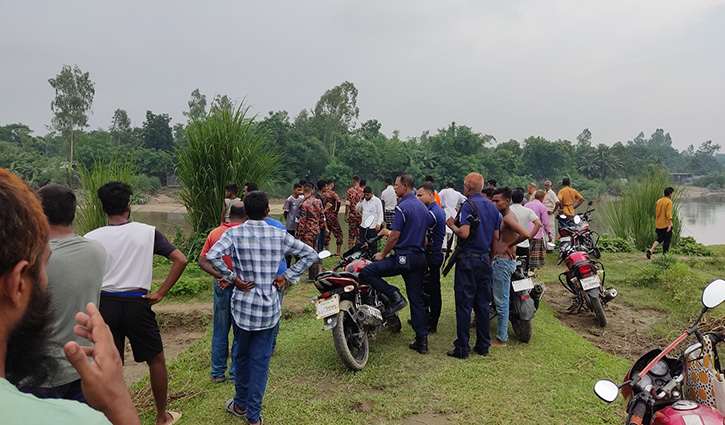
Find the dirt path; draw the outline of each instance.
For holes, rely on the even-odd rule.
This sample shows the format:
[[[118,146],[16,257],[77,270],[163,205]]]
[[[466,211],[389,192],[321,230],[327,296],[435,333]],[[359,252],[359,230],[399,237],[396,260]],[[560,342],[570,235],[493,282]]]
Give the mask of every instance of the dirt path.
[[[159,193],[151,196],[146,204],[142,205],[134,205],[132,208],[134,212],[148,212],[171,213],[177,212],[180,213],[185,213],[186,209],[178,197],[178,189],[170,189],[166,188]],[[282,214],[285,199],[273,198],[269,200],[270,214]]]
[[[211,303],[194,302],[182,304],[161,304],[153,307],[160,325],[165,357],[167,362],[177,357],[181,351],[204,336],[207,324],[211,322],[212,312],[212,307]],[[133,356],[130,345],[127,340],[125,353],[124,376],[126,382],[129,386],[148,373],[147,363],[137,363],[133,360]]]
[[[666,317],[666,313],[657,310],[640,308],[635,310],[632,306],[627,305],[615,298],[605,308],[607,323],[606,327],[599,329],[596,318],[592,312],[584,310],[577,314],[569,314],[566,309],[571,305],[572,295],[559,282],[547,283],[547,291],[543,297],[558,314],[558,318],[567,326],[584,338],[605,352],[626,358],[633,361],[640,357],[647,349],[666,345],[670,342],[649,335],[647,331],[653,324]]]

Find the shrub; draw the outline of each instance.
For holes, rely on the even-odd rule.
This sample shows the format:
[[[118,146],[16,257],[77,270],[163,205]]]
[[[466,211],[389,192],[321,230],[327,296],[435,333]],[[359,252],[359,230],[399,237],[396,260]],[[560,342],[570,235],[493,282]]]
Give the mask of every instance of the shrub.
[[[674,301],[679,302],[684,302],[691,299],[693,293],[697,293],[699,289],[697,283],[696,277],[687,265],[682,263],[677,263],[666,269],[659,275],[659,279],[665,290],[672,296]]]
[[[635,250],[634,246],[630,240],[614,236],[611,236],[605,233],[600,236],[598,243],[601,251],[614,253],[619,252],[634,252]]]
[[[79,208],[77,216],[78,230],[79,234],[85,234],[95,229],[106,225],[108,221],[107,216],[103,210],[101,202],[96,193],[98,189],[104,184],[111,181],[120,181],[130,185],[132,188],[136,188],[137,176],[134,174],[132,165],[128,162],[113,159],[108,163],[95,163],[92,169],[90,170],[81,164],[79,168],[79,176],[81,184],[81,190]],[[134,199],[133,197],[130,202],[133,203]],[[134,196],[138,195],[134,191]]]
[[[181,277],[169,291],[168,294],[176,296],[194,296],[200,293],[207,291],[210,284],[210,279],[202,278],[195,278]]]
[[[712,254],[711,250],[703,244],[697,242],[693,237],[688,236],[680,238],[680,239],[676,245],[672,246],[671,251],[676,254],[691,256],[711,256]]]

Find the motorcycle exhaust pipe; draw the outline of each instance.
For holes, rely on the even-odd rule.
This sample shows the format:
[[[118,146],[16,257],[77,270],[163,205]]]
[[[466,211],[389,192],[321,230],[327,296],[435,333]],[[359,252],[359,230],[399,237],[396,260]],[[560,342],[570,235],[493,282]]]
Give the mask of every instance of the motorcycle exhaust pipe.
[[[618,294],[617,290],[614,288],[608,288],[604,290],[604,302],[608,302],[615,298]]]
[[[355,318],[357,322],[367,326],[375,327],[382,326],[383,322],[382,318],[382,314],[378,310],[364,304],[355,314]]]
[[[536,301],[540,300],[544,292],[544,286],[541,284],[535,284],[534,286],[529,293],[530,297]]]

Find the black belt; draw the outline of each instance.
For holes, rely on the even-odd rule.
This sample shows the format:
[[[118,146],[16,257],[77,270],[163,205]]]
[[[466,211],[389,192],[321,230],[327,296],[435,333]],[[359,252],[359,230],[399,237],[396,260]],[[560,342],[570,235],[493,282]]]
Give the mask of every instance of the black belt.
[[[480,256],[487,255],[490,253],[488,252],[469,251],[465,251],[459,255],[459,257],[463,257]]]

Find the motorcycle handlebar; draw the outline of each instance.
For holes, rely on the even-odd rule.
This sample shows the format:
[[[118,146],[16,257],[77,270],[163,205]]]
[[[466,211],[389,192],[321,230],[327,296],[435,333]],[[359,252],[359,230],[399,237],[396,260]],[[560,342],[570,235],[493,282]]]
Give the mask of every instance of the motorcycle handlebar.
[[[626,425],[643,425],[643,419],[645,415],[647,410],[647,406],[643,400],[637,400],[633,410],[631,414],[627,420]]]

